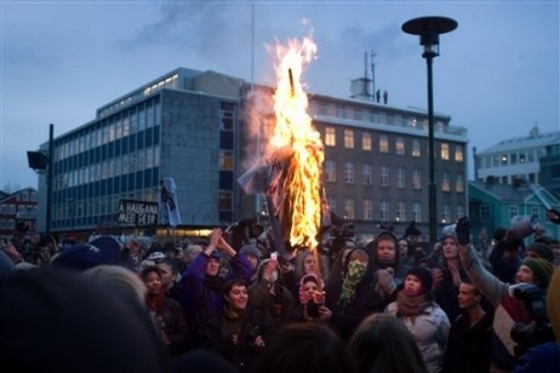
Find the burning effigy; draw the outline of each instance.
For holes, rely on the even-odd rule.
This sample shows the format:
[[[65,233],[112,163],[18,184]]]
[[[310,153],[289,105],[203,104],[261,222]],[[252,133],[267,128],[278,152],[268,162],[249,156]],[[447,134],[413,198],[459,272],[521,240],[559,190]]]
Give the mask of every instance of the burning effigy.
[[[279,45],[275,49],[278,62],[276,69],[277,86],[273,96],[275,119],[274,130],[265,153],[238,181],[247,194],[265,193],[271,225],[273,230],[278,251],[285,257],[291,257],[299,248],[314,249],[318,246],[317,237],[321,224],[322,215],[326,207],[322,185],[322,167],[324,159],[324,149],[320,134],[315,128],[308,112],[308,97],[302,85],[302,72],[312,60],[317,50],[316,44],[309,37],[302,40],[290,40],[287,46]]]

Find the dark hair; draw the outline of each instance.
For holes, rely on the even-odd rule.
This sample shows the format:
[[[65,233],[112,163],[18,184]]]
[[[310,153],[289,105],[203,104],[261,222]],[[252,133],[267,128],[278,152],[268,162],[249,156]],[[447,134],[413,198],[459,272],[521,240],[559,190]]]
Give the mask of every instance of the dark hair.
[[[336,334],[325,325],[313,323],[300,323],[286,325],[277,333],[269,346],[262,353],[258,359],[255,371],[271,373],[302,373],[323,372],[327,373],[346,372],[353,372],[354,368],[347,352],[342,342]]]
[[[169,266],[173,275],[177,275],[179,271],[178,270],[177,262],[175,260],[168,257],[165,258],[160,260],[157,264],[165,264]]]
[[[223,285],[222,289],[222,293],[225,297],[231,291],[234,286],[242,286],[246,287],[246,282],[240,279],[236,278],[235,278],[228,281]]]
[[[356,373],[377,372],[408,373],[425,373],[426,371],[422,356],[413,336],[402,321],[395,316],[377,313],[365,318],[352,337],[348,347],[350,355],[356,366]]]
[[[482,294],[479,289],[469,278],[466,278],[460,281],[462,282],[460,283],[468,285],[472,287],[475,294],[476,295],[482,295]]]
[[[141,271],[140,274],[141,279],[144,280],[147,278],[148,274],[152,272],[156,272],[161,279],[161,270],[156,266],[148,266]]]

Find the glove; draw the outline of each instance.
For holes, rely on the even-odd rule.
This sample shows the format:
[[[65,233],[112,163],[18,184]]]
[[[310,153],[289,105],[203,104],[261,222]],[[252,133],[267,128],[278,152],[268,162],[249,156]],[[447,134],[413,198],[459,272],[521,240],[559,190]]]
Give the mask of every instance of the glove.
[[[387,269],[380,269],[376,271],[378,283],[385,293],[389,295],[393,293],[396,290],[397,286],[394,279],[393,273]]]
[[[467,217],[464,217],[460,218],[456,225],[455,231],[459,245],[464,246],[469,244],[470,242],[470,222]]]

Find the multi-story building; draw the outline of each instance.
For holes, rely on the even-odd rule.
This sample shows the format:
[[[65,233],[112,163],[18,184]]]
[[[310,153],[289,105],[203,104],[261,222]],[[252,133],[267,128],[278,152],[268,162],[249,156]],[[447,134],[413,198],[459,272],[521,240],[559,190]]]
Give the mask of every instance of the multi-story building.
[[[0,237],[10,237],[13,233],[19,223],[20,224],[27,227],[29,233],[33,233],[37,231],[36,227],[37,211],[37,192],[34,188],[28,187],[9,194],[5,194],[0,200]]]
[[[556,131],[544,133],[540,133],[538,127],[534,126],[530,131],[528,136],[512,138],[504,140],[489,148],[475,153],[475,176],[476,180],[485,180],[490,177],[504,184],[512,184],[516,178],[521,178],[532,183],[538,183],[545,185],[541,179],[541,165],[540,160],[547,155],[547,147],[560,144],[560,131]]]
[[[271,88],[253,86],[240,79],[209,71],[205,72],[179,68],[98,109],[95,119],[54,139],[52,152],[54,164],[53,171],[52,231],[91,230],[102,225],[115,225],[118,206],[121,199],[157,201],[159,179],[172,176],[176,184],[182,224],[186,227],[204,227],[223,226],[261,210],[258,198],[245,195],[235,180],[247,169],[246,158],[256,158],[256,138],[248,136],[253,122],[255,90],[270,91]],[[427,232],[428,214],[428,120],[426,111],[399,108],[364,100],[336,98],[316,94],[311,96],[309,109],[325,145],[324,183],[332,211],[354,222],[358,233],[373,232],[375,225],[381,222],[404,228],[412,219]],[[436,178],[438,186],[438,223],[444,225],[465,214],[468,199],[466,185],[466,154],[467,134],[464,128],[450,125],[450,116],[435,114]],[[40,176],[40,216],[44,217],[46,194],[44,176]],[[259,126],[271,126],[271,112],[260,112]],[[44,227],[44,220],[40,220],[40,227]]]
[[[560,200],[560,138],[557,143],[547,146],[545,150],[545,155],[540,160],[540,174],[541,184],[544,186]]]

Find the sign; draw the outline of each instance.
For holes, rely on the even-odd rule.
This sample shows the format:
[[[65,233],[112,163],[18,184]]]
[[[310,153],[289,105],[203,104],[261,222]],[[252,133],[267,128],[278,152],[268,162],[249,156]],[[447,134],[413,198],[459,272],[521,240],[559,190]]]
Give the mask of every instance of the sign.
[[[158,206],[158,202],[150,202],[121,199],[119,203],[118,218],[118,223],[123,224],[130,224],[136,226],[144,226],[155,225],[157,224]]]

